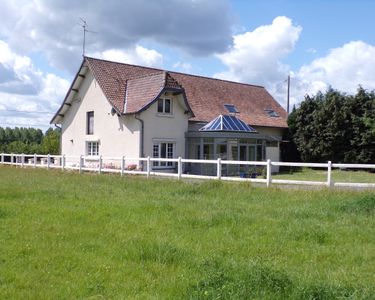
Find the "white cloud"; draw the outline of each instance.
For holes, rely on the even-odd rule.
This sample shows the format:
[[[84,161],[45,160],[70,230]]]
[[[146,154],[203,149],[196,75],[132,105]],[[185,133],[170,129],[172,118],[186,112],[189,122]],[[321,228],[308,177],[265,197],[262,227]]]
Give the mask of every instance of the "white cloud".
[[[317,50],[314,48],[309,48],[305,51],[308,53],[315,54],[317,53]]]
[[[49,126],[50,119],[59,106],[67,91],[69,86],[68,81],[53,74],[49,73],[44,73],[34,66],[30,58],[26,56],[22,56],[15,54],[6,42],[0,40],[0,71],[2,71],[0,75],[0,126],[32,126],[34,125],[45,128]]]
[[[38,80],[40,76],[40,72],[34,69],[31,59],[29,57],[17,55],[12,52],[8,44],[0,40],[0,91],[5,91],[10,93],[27,94],[35,94],[40,87],[40,80]]]
[[[324,91],[330,86],[341,91],[352,94],[355,93],[360,84],[365,88],[370,89],[375,89],[375,46],[370,45],[361,41],[352,41],[338,48],[331,49],[327,55],[323,57],[315,59],[311,63],[304,65],[295,73],[296,83],[296,91],[298,98],[294,97],[294,102],[299,102],[304,93],[313,94],[320,90]]]
[[[174,64],[173,63],[173,67],[175,70],[187,73],[191,73],[192,69],[193,68],[191,64],[186,62],[181,62],[179,61]]]
[[[108,60],[132,64],[136,64],[145,66],[150,67],[161,67],[163,63],[163,58],[162,54],[152,49],[148,49],[138,45],[135,46],[126,50],[116,49],[111,49],[98,53],[93,53],[92,55],[93,57],[102,58]]]
[[[284,106],[286,102],[286,74],[291,73],[291,105],[300,103],[306,94],[314,94],[320,91],[324,92],[329,86],[347,93],[355,93],[359,85],[371,90],[375,89],[375,47],[360,41],[351,41],[338,48],[331,49],[327,55],[313,60],[294,71],[282,61],[288,54],[292,53],[302,30],[301,26],[295,26],[288,17],[276,17],[270,25],[260,26],[253,31],[240,34],[234,36],[234,46],[227,52],[217,56],[228,69],[220,73],[215,74],[216,77],[255,84],[264,85],[272,95]],[[307,50],[316,56],[316,50],[311,48]]]
[[[292,52],[302,30],[300,26],[293,25],[291,19],[283,16],[274,19],[272,24],[261,26],[252,31],[247,32],[240,34],[234,36],[234,45],[229,51],[222,54],[216,55],[229,70],[214,75],[217,77],[232,80],[263,85],[270,87],[276,82],[282,80],[286,75],[289,67],[283,64],[280,60]]]
[[[80,16],[87,21],[90,30],[96,31],[96,34],[88,33],[86,37],[87,50],[93,52],[102,52],[108,49],[125,49],[132,47],[146,40],[180,49],[191,54],[204,55],[225,51],[232,43],[231,28],[233,21],[228,0],[136,0],[109,0],[105,1],[97,0],[83,1],[64,0],[20,0],[16,1],[4,1],[1,6],[0,15],[1,22],[0,31],[0,36],[4,38],[15,51],[28,55],[32,52],[42,52],[53,67],[73,72],[79,64],[82,47],[82,29],[78,23]]]

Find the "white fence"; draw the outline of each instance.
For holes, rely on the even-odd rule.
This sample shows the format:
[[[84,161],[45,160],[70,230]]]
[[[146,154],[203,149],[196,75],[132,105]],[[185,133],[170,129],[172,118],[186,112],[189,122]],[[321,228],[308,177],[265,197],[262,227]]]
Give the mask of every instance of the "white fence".
[[[165,176],[179,178],[212,179],[236,181],[245,181],[259,183],[264,183],[268,187],[272,184],[303,185],[308,185],[334,187],[354,187],[375,188],[375,183],[334,182],[332,179],[332,168],[357,169],[375,169],[375,164],[343,164],[327,162],[328,163],[306,163],[263,161],[236,161],[216,159],[218,160],[211,160],[185,159],[180,157],[171,159],[146,157],[146,158],[117,157],[89,156],[43,155],[35,154],[33,155],[0,153],[0,164],[5,165],[13,165],[23,167],[45,168],[49,169],[76,170],[80,172],[87,171],[102,173],[117,173],[122,176],[125,174],[142,174],[148,177],[153,176]],[[322,181],[291,180],[272,178],[272,167],[297,167],[320,168],[327,170],[326,180]],[[238,176],[223,174],[223,168],[228,168],[229,166],[246,167],[250,167],[263,168],[263,174],[256,173],[249,176]],[[210,165],[215,168],[215,175],[203,175],[189,174],[186,166],[191,164]]]

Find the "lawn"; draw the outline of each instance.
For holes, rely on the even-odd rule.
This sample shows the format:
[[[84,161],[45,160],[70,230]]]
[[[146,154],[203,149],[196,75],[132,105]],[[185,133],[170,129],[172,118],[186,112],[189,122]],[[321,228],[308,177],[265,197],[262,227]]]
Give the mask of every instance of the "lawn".
[[[253,187],[248,183],[209,181],[179,181],[168,179],[147,179],[143,177],[69,173],[53,170],[39,170],[0,166],[0,299],[310,299],[375,299],[375,191],[302,190]]]
[[[319,169],[301,168],[295,170],[292,172],[282,172],[278,174],[273,174],[272,177],[274,179],[301,180],[312,181],[318,181],[327,182],[327,169]],[[375,173],[366,171],[354,171],[348,170],[332,169],[332,180],[335,182],[370,183],[375,183]]]

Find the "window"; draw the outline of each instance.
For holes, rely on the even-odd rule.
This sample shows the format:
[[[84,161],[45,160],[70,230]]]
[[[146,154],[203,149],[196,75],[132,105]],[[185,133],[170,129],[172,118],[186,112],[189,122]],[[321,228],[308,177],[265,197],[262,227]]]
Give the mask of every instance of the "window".
[[[229,113],[239,113],[238,109],[234,106],[236,105],[230,104],[224,104],[224,106],[227,110]]]
[[[158,113],[167,114],[172,114],[172,103],[171,99],[164,99],[160,98],[159,100],[158,98],[157,109]]]
[[[98,156],[99,154],[99,142],[97,141],[93,142],[95,141],[89,141],[91,142],[87,142],[87,155],[90,156]]]
[[[153,146],[153,157],[156,158],[173,158],[174,156],[174,143],[169,143],[161,142],[159,143],[155,143]],[[170,167],[174,165],[174,163],[172,162],[158,161],[154,161],[153,164],[154,167]]]
[[[87,117],[86,132],[89,136],[90,135],[94,134],[94,112],[92,111],[88,112],[87,113]]]
[[[265,110],[270,117],[279,117],[279,116],[274,110],[270,109],[265,109]]]

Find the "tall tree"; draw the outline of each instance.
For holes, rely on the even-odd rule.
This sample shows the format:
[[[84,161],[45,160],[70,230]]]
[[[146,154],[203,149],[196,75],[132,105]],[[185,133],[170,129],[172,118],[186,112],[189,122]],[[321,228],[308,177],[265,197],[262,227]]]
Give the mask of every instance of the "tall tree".
[[[59,154],[60,152],[60,130],[56,128],[56,129],[49,128],[46,132],[42,142],[42,152],[46,154]]]
[[[330,160],[336,162],[358,162],[362,163],[375,162],[375,92],[368,92],[360,86],[355,96],[351,96],[332,89],[327,90],[325,94],[319,93],[314,96],[306,96],[300,107],[291,114],[288,121],[290,134],[292,139],[301,155],[302,161],[313,161],[317,162]]]

